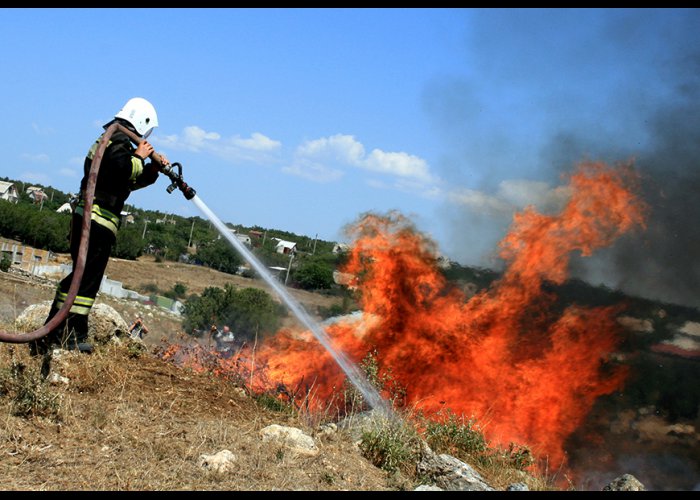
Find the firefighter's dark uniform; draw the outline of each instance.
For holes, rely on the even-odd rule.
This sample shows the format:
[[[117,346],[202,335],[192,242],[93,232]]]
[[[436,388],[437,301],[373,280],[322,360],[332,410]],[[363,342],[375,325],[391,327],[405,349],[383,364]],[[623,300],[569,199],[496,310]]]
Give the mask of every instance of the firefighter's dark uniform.
[[[158,171],[154,162],[147,163],[135,153],[135,148],[128,136],[117,130],[111,137],[102,157],[96,182],[92,208],[89,240],[83,277],[75,299],[65,320],[44,337],[31,345],[33,354],[46,353],[51,345],[60,345],[65,348],[91,352],[92,348],[87,342],[88,334],[88,316],[95,301],[121,222],[120,214],[129,195],[132,191],[151,185],[157,180]],[[70,250],[74,269],[77,262],[81,238],[86,189],[92,161],[102,137],[101,135],[89,150],[84,163],[84,175],[80,186],[81,190],[79,199],[72,216],[70,232]],[[65,302],[73,277],[72,271],[59,284],[48,316],[44,324],[48,323],[58,312]],[[105,129],[112,123],[105,124]],[[119,122],[129,127],[128,123]]]

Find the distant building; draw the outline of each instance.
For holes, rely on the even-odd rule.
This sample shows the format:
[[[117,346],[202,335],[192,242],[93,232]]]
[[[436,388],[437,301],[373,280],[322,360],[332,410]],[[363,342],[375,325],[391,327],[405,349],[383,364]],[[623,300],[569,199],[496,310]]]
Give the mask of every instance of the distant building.
[[[228,228],[231,234],[232,234],[240,241],[247,246],[250,247],[252,246],[252,241],[250,237],[250,236],[244,234],[238,233],[237,229],[233,228]],[[218,237],[217,235],[217,240],[221,238],[220,234]]]
[[[68,202],[66,202],[57,209],[56,208],[56,212],[61,213],[70,213],[72,212],[72,208],[70,203]]]
[[[48,195],[43,191],[43,189],[37,186],[28,186],[25,191],[33,200],[37,204],[42,202],[48,199]]]
[[[236,233],[235,235],[239,241],[240,241],[246,245],[246,246],[251,247],[252,245],[252,241],[250,237],[250,236],[244,234]]]
[[[168,223],[174,225],[178,222],[172,217],[169,220],[167,214],[165,217],[161,219],[159,218],[156,219],[156,224],[163,224]]]
[[[123,210],[123,211],[119,212],[122,219],[125,223],[133,224],[135,223],[135,219],[132,213]]]
[[[350,248],[348,244],[342,243],[336,243],[332,249],[332,253],[336,254],[348,252]]]
[[[0,199],[4,199],[13,203],[17,203],[19,199],[19,194],[18,196],[17,190],[14,184],[9,182],[0,181]]]
[[[275,248],[276,252],[282,254],[292,254],[296,252],[296,243],[294,242],[287,241],[277,238],[271,238],[277,241]]]

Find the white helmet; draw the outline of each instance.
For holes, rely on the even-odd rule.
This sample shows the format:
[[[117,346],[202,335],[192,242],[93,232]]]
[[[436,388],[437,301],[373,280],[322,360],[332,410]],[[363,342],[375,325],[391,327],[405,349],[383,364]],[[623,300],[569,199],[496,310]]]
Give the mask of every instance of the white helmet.
[[[138,134],[145,138],[152,132],[153,128],[158,127],[158,121],[155,109],[151,103],[145,99],[139,97],[135,97],[128,100],[121,110],[115,116],[115,118],[120,118],[125,120],[133,126]]]

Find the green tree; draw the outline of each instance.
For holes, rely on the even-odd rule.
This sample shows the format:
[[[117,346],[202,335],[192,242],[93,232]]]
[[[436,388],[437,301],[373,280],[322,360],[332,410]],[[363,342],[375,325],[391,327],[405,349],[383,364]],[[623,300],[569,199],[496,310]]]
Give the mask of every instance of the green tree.
[[[292,275],[293,282],[302,289],[309,290],[329,289],[334,285],[333,274],[334,268],[329,264],[318,259],[305,259],[294,272]]]
[[[221,238],[207,244],[202,245],[198,248],[196,256],[203,264],[207,266],[229,274],[235,274],[243,261],[242,257],[230,244],[226,239]]]
[[[118,258],[134,260],[143,254],[144,245],[144,241],[138,227],[134,224],[123,224],[118,232],[115,245],[112,251],[112,255]]]
[[[255,288],[244,288],[239,290],[234,294],[233,301],[225,311],[223,318],[225,323],[229,325],[233,332],[250,340],[255,338],[256,334],[260,336],[276,332],[279,328],[282,319],[286,314],[286,309],[280,304],[274,301],[268,292]]]
[[[281,324],[281,320],[286,314],[286,309],[274,300],[266,291],[255,288],[245,288],[238,290],[232,284],[227,284],[223,289],[216,287],[207,287],[201,295],[193,295],[189,297],[184,306],[183,313],[183,328],[189,332],[208,328],[212,324],[222,325],[227,324],[236,335],[250,339],[257,335],[262,337],[267,334],[276,332]]]
[[[1,258],[0,261],[0,271],[7,272],[10,267],[12,263],[12,261],[10,257],[5,253],[3,253]]]

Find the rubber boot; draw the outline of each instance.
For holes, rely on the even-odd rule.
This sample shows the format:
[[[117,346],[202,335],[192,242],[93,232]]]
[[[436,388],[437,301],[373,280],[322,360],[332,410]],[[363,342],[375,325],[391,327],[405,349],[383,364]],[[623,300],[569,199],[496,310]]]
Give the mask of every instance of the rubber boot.
[[[88,319],[87,315],[81,315],[69,313],[66,322],[66,326],[61,344],[61,348],[68,350],[76,350],[83,353],[92,353],[94,349],[91,343],[88,342]]]
[[[55,330],[40,338],[35,341],[29,343],[29,351],[31,356],[43,356],[51,351],[54,347],[58,347],[60,344],[60,336]]]

